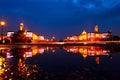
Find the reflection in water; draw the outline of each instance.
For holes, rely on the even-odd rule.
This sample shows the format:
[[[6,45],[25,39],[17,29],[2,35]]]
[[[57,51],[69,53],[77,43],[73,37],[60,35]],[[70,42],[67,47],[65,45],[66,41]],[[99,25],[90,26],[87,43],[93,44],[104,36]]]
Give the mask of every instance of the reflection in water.
[[[7,71],[6,67],[7,68],[5,60],[6,59],[1,56],[0,57],[0,75],[4,73],[4,71]]]
[[[7,80],[5,79],[10,80],[34,80],[43,79],[43,80],[48,78],[48,74],[47,76],[46,72],[43,71],[41,67],[40,69],[36,64],[29,64],[31,63],[27,62],[27,58],[30,57],[32,57],[38,54],[42,54],[46,51],[52,50],[52,52],[55,52],[55,48],[53,47],[33,47],[29,48],[14,48],[10,50],[11,49],[0,49],[1,52],[0,53],[2,56],[0,56],[0,80]],[[3,57],[4,54],[5,54],[7,55]]]
[[[8,48],[0,48],[0,80],[64,80],[62,79],[69,80],[98,80],[100,76],[101,77],[98,73],[101,72],[101,68],[99,71],[99,67],[97,70],[97,67],[91,64],[90,66],[89,63],[86,63],[87,66],[86,67],[83,60],[81,60],[81,59],[79,55],[75,56],[72,55],[74,54],[70,54],[73,56],[68,56],[64,50],[62,50],[65,54],[61,54],[61,50],[58,54],[46,54],[50,56],[43,56],[44,54],[42,53],[48,52],[52,52],[52,53],[56,52],[56,47],[49,47],[45,46],[39,47],[34,46],[32,47],[13,48],[12,49]],[[95,59],[96,63],[99,64],[100,60],[100,56],[109,56],[111,60],[112,58],[112,54],[116,49],[119,53],[120,50],[117,48],[108,47],[90,46],[64,46],[63,49],[65,49],[68,53],[74,53],[82,55],[84,59],[91,56],[96,58]],[[105,80],[106,79],[110,79],[110,77],[108,78],[104,77],[99,79]],[[109,74],[109,71],[112,69],[108,69],[110,70],[105,74]],[[32,61],[38,61],[39,62],[32,62]],[[80,63],[79,61],[82,61],[80,65]],[[102,68],[103,72],[101,73],[105,72]],[[43,65],[45,66],[41,66],[41,64]],[[60,51],[61,49],[61,47],[60,46]],[[30,63],[29,61],[32,60]],[[83,63],[84,65],[84,66],[82,65]],[[41,54],[42,56],[40,56]],[[43,68],[44,67],[46,68]],[[46,71],[47,70],[49,71]],[[51,71],[53,72],[50,72]],[[60,77],[61,76],[63,77]]]
[[[110,52],[111,52],[108,48],[96,46],[66,46],[68,47],[64,47],[64,48],[67,52],[78,53],[82,55],[85,60],[87,57],[88,56],[95,56],[95,60],[98,65],[99,63],[99,56],[110,56],[111,60],[112,59],[112,55],[111,57]]]
[[[46,51],[47,51],[51,50],[54,54],[55,50],[55,47],[32,47],[28,48],[14,48],[10,50],[9,49],[7,53],[6,51],[7,55],[6,57],[9,58],[14,57],[12,56],[17,57],[22,57],[27,58],[28,57],[32,57],[38,54],[42,54]]]

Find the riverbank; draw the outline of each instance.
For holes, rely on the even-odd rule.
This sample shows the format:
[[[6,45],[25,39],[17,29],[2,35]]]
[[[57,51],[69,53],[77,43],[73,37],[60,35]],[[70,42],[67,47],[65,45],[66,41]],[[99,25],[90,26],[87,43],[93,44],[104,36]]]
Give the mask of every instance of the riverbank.
[[[109,46],[111,45],[120,46],[120,41],[95,41],[93,42],[42,42],[28,43],[18,43],[4,44],[0,44],[0,46],[6,46],[4,45],[12,46],[17,45],[15,46],[20,45],[40,45],[53,46],[51,45],[62,46],[70,45],[73,46],[71,45],[76,46],[106,46],[104,45]]]

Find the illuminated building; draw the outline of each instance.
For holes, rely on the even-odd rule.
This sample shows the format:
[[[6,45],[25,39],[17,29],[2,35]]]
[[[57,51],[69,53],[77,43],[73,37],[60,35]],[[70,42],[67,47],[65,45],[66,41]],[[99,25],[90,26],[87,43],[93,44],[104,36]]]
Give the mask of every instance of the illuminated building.
[[[77,41],[78,39],[78,37],[77,36],[73,36],[68,39],[71,41]]]
[[[19,30],[17,31],[8,31],[7,34],[7,38],[9,38],[11,42],[31,42],[33,39],[32,40],[33,36],[33,32],[31,31],[26,30],[24,27],[24,23],[20,23]]]
[[[47,42],[51,40],[47,39],[45,39],[44,36],[40,36],[36,34],[31,31],[26,31],[28,30],[24,29],[24,23],[20,23],[19,30],[17,32],[13,31],[8,31],[7,33],[7,37],[13,39],[9,41],[18,42],[43,42],[47,41]],[[55,36],[53,40],[52,38],[52,41],[56,41],[54,40],[55,38]]]
[[[24,23],[20,23],[19,30],[15,32],[16,31],[8,31],[7,33],[7,37],[11,39],[10,41],[15,42],[48,42],[53,41],[51,42],[55,41],[55,37],[53,37],[50,41],[49,39],[45,39],[44,36],[40,36],[36,34],[31,31],[26,30],[24,27]]]
[[[87,38],[88,34],[85,30],[83,30],[82,34],[78,36],[80,41],[85,40],[87,40],[88,36]]]
[[[29,31],[28,32],[25,28],[24,30],[24,23],[20,23],[19,30],[17,31],[8,31],[7,34],[7,38],[9,38],[11,42],[17,42],[15,41],[22,42],[31,42],[33,36],[33,32]]]
[[[95,25],[94,30],[94,32],[88,32],[84,30],[83,31],[79,36],[76,36],[68,37],[65,39],[63,40],[68,42],[71,41],[75,41],[73,42],[77,41],[75,42],[80,41],[102,41],[106,40],[110,38],[110,36],[108,36],[112,33],[107,32],[99,33],[98,29],[98,25]]]

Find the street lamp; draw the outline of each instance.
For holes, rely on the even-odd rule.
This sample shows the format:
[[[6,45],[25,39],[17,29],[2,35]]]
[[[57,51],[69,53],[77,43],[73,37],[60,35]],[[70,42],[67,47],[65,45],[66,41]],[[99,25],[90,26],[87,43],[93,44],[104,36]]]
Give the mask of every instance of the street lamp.
[[[3,27],[6,25],[5,21],[0,21],[0,25],[2,29],[1,30],[2,34],[1,32],[1,40],[3,40]]]

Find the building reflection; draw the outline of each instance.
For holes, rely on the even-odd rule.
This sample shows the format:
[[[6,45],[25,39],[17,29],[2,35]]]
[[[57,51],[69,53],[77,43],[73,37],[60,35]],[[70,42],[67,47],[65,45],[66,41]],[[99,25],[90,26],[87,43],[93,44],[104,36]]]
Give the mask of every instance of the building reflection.
[[[12,48],[13,49],[7,48],[0,48],[0,80],[59,80],[57,79],[51,79],[54,78],[58,78],[60,77],[55,75],[57,74],[51,74],[48,72],[44,71],[44,68],[40,67],[42,66],[33,62],[35,61],[31,60],[33,58],[29,58],[29,57],[33,57],[37,55],[42,55],[46,53],[48,51],[55,52],[56,50],[56,46],[36,46],[30,47],[22,46],[24,47]],[[63,48],[69,53],[73,53],[82,55],[84,59],[91,56],[96,58],[95,59],[96,64],[99,64],[100,62],[100,56],[107,56],[111,58],[112,58],[112,53],[116,51],[119,52],[120,52],[119,48],[120,48],[119,46],[115,47],[111,47],[95,46],[69,46],[65,45],[67,46],[61,46],[59,47],[60,49]],[[74,69],[72,73],[69,73],[68,78],[71,80],[73,77],[73,80],[74,80],[74,76],[82,78],[77,80],[80,80],[84,78],[86,79],[90,78],[90,80],[94,80],[95,79],[91,79],[94,77],[94,73],[94,72],[89,69],[85,68],[82,68],[84,69],[74,71]],[[87,76],[82,74],[85,74],[88,73],[88,75],[93,75],[93,76],[93,77],[84,77]],[[64,72],[60,69],[62,74],[64,74]],[[49,64],[52,65],[52,64],[53,63]],[[77,66],[79,64],[78,62]],[[47,66],[49,66],[48,63]],[[32,62],[27,62],[30,61]],[[54,64],[56,65],[55,62]],[[57,73],[59,73],[58,71]],[[36,58],[35,59],[36,61]],[[64,66],[64,63],[63,64]],[[50,68],[51,70],[51,67]],[[70,69],[71,71],[71,68]]]
[[[44,52],[51,51],[54,53],[55,51],[55,47],[50,47],[46,46],[38,47],[34,46],[36,47],[24,48],[14,48],[10,50],[8,50],[4,53],[6,53],[6,57],[8,58],[12,58],[14,55],[14,57],[18,57],[23,58],[32,57],[38,54],[43,54]]]
[[[0,80],[19,80],[17,79],[22,80],[32,80],[43,79],[43,80],[47,77],[48,77],[42,69],[43,68],[39,68],[36,64],[29,63],[27,60],[28,57],[32,57],[38,54],[42,54],[46,51],[50,51],[51,50],[53,52],[55,52],[55,47],[32,47],[30,48],[15,48],[11,49],[7,48],[9,49],[1,48],[0,51],[0,56],[1,54],[0,59]]]
[[[64,48],[67,52],[78,53],[82,55],[85,60],[88,56],[94,56],[95,58],[96,64],[99,64],[100,60],[99,57],[102,56],[110,56],[108,57],[112,58],[111,53],[110,55],[111,52],[108,48],[96,46],[66,46],[68,47],[64,47]]]
[[[31,80],[35,79],[34,80],[38,79],[38,71],[39,73],[40,69],[38,69],[37,65],[33,64],[32,65],[27,63],[26,62],[26,61],[20,58],[16,60],[18,62],[11,64],[8,62],[6,62],[6,58],[2,58],[4,57],[0,58],[0,80],[19,80],[17,79],[21,80],[25,80],[30,79]]]

